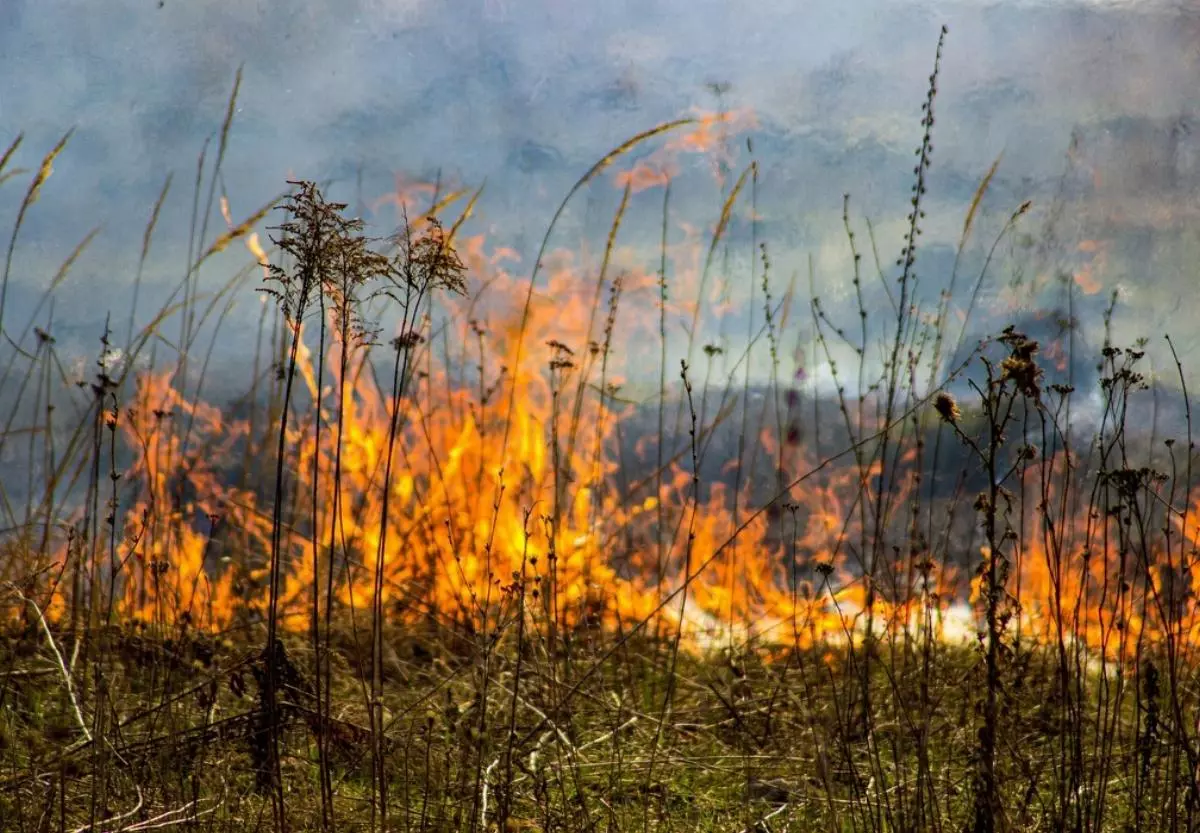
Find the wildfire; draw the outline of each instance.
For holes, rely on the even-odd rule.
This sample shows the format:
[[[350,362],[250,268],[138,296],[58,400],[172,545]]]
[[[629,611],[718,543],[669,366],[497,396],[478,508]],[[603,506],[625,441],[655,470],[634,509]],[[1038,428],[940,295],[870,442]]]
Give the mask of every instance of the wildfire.
[[[81,598],[111,599],[114,615],[163,627],[189,626],[218,631],[261,618],[268,603],[268,563],[277,531],[283,569],[278,605],[283,628],[306,629],[313,602],[349,613],[371,607],[376,559],[382,560],[384,607],[397,622],[431,620],[472,633],[486,633],[519,616],[555,628],[599,627],[626,630],[642,622],[680,625],[693,646],[720,634],[805,646],[925,628],[948,640],[973,635],[963,611],[973,609],[977,624],[989,590],[982,569],[972,578],[954,564],[1000,565],[1002,599],[994,600],[1008,633],[1038,641],[1078,640],[1106,657],[1127,657],[1150,640],[1200,641],[1194,598],[1198,512],[1171,511],[1165,547],[1131,540],[1121,510],[1081,512],[1044,495],[1044,484],[1071,479],[1066,455],[1023,468],[1011,490],[1002,551],[955,559],[934,554],[934,541],[899,509],[921,498],[919,455],[910,447],[891,464],[861,456],[825,466],[801,440],[794,391],[787,394],[788,419],[766,420],[754,450],[724,461],[724,478],[706,483],[695,466],[712,426],[701,416],[692,435],[683,405],[670,407],[666,434],[633,443],[644,469],[661,450],[667,467],[634,477],[626,454],[637,407],[619,396],[620,382],[647,353],[622,348],[658,338],[659,278],[629,263],[607,284],[584,281],[574,257],[558,252],[545,259],[544,284],[523,310],[529,280],[506,271],[516,255],[469,236],[456,244],[473,282],[466,296],[445,300],[444,316],[425,318],[409,365],[412,381],[397,400],[378,371],[395,353],[357,337],[344,342],[331,309],[318,350],[313,319],[306,324],[296,354],[301,401],[287,427],[285,460],[275,461],[270,432],[278,419],[236,415],[184,396],[170,373],[143,373],[127,406],[111,422],[134,460],[121,479],[138,487],[110,548],[70,538],[60,543],[49,574],[90,576],[89,582],[58,580],[50,588],[47,612],[64,619]],[[930,420],[967,432],[966,411],[951,399],[929,403]],[[270,474],[279,463],[287,474],[282,529],[272,528]],[[384,482],[393,409],[397,409],[392,477]],[[764,477],[780,486],[768,504],[762,503]],[[690,304],[672,301],[669,313],[687,319]],[[246,242],[260,264],[266,260],[256,237]],[[864,436],[885,427],[879,423],[855,426]],[[671,251],[685,267],[698,259]]]

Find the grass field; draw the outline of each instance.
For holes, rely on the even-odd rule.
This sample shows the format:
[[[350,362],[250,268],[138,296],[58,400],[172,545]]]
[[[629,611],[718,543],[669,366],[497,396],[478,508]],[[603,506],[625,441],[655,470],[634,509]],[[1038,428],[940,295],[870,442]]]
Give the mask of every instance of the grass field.
[[[755,222],[760,167],[754,157],[722,178],[711,229],[685,253],[673,233],[669,154],[727,149],[727,112],[653,126],[599,160],[564,198],[529,274],[514,274],[503,252],[467,231],[478,193],[429,189],[388,238],[374,239],[313,181],[288,182],[285,196],[238,220],[219,189],[238,88],[212,155],[199,159],[186,277],[152,320],[104,332],[94,369],[80,379],[67,370],[47,311],[24,323],[4,317],[13,251],[65,140],[30,175],[8,251],[0,323],[13,349],[0,354],[1,451],[9,464],[0,487],[0,831],[294,830],[797,831],[1192,831],[1200,813],[1196,492],[1190,404],[1182,365],[1168,386],[1180,412],[1178,436],[1149,431],[1150,380],[1141,369],[1145,344],[1102,343],[1094,389],[1074,390],[1076,283],[1063,280],[1049,339],[1008,326],[976,345],[965,341],[983,287],[1032,211],[1027,202],[981,239],[979,209],[997,167],[984,173],[962,223],[959,260],[939,291],[918,270],[940,69],[936,63],[921,114],[905,243],[895,262],[880,258],[872,227],[844,203],[851,308],[849,314],[779,279]],[[552,245],[555,225],[574,197],[609,176],[623,189],[595,269]],[[242,397],[209,403],[210,365],[232,302],[265,298]],[[697,324],[732,280],[752,287],[745,341],[699,342]],[[648,266],[619,245],[631,199],[661,199],[661,252]],[[207,268],[218,253],[244,246],[252,265],[213,289]],[[746,273],[728,275],[732,224],[750,227]],[[653,396],[634,398],[624,387],[632,374],[658,380]],[[795,357],[797,344],[831,382],[819,389]],[[141,262],[146,263],[166,188],[147,224]],[[19,139],[0,160],[0,177],[11,177]],[[83,248],[49,282],[52,294]]]

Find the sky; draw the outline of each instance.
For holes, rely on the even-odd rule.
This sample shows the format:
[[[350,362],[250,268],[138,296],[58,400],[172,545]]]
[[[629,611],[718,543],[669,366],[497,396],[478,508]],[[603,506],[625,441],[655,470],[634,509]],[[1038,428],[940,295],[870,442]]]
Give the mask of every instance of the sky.
[[[5,329],[21,327],[59,264],[91,227],[101,231],[55,300],[56,331],[68,348],[91,350],[106,313],[127,310],[144,223],[167,175],[175,176],[146,276],[143,304],[149,310],[181,276],[197,153],[220,125],[238,66],[244,72],[222,182],[235,215],[245,216],[280,192],[289,176],[333,181],[332,190],[386,233],[395,216],[369,207],[400,178],[487,187],[473,228],[520,253],[525,270],[561,196],[594,161],[626,138],[661,121],[724,107],[747,116],[735,164],[745,164],[744,137],[752,137],[762,169],[758,236],[771,242],[773,263],[781,276],[798,275],[839,312],[850,297],[850,259],[841,219],[845,193],[860,231],[870,219],[883,252],[899,251],[921,114],[940,26],[949,26],[936,103],[935,149],[923,249],[931,288],[947,277],[967,206],[993,160],[1002,158],[965,261],[977,266],[1014,209],[1028,198],[1035,208],[1002,255],[984,295],[991,313],[1051,306],[1028,286],[1062,272],[1080,289],[1080,312],[1094,342],[1101,308],[1115,289],[1126,312],[1114,329],[1119,339],[1172,332],[1200,370],[1200,336],[1193,336],[1200,187],[1200,7],[1190,2],[914,2],[910,0],[761,0],[751,3],[670,0],[313,0],[307,3],[236,0],[5,0],[0,5],[0,143],[25,134],[14,164],[30,170],[68,128],[75,131],[27,222],[14,261]],[[606,178],[572,208],[562,246],[601,246],[620,190]],[[678,179],[675,220],[711,229],[722,197],[710,169],[695,161]],[[634,202],[629,243],[652,248],[661,198],[648,192]],[[247,292],[227,339],[233,362],[259,306]],[[27,180],[24,176],[0,186],[0,226],[10,227]],[[226,259],[202,275],[208,286],[218,287],[239,263]],[[744,331],[746,310],[733,311],[733,329]],[[732,294],[735,308],[746,292],[744,278]],[[728,85],[718,102],[711,84]]]

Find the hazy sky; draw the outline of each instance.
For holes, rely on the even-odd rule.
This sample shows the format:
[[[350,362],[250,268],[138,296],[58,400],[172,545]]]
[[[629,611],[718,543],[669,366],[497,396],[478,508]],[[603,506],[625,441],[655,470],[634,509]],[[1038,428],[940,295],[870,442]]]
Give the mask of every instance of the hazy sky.
[[[196,154],[219,126],[237,67],[245,72],[223,178],[236,214],[244,215],[281,190],[287,177],[336,178],[335,195],[353,202],[360,166],[368,202],[391,188],[395,174],[475,185],[488,181],[477,229],[528,254],[569,184],[603,153],[640,129],[717,104],[707,83],[729,83],[724,105],[753,113],[756,150],[763,167],[762,230],[783,273],[815,266],[816,280],[834,300],[845,292],[848,257],[841,229],[842,193],[851,193],[856,216],[875,222],[885,262],[898,250],[920,115],[940,25],[950,26],[941,78],[926,244],[934,271],[948,262],[967,203],[993,158],[1005,156],[981,218],[980,233],[993,235],[1022,199],[1035,199],[1028,233],[1039,236],[1060,193],[1055,249],[1032,269],[1090,270],[1079,280],[1100,297],[1120,285],[1132,310],[1128,334],[1178,329],[1194,318],[1196,191],[1200,181],[1200,92],[1200,7],[1190,2],[910,2],[906,0],[760,0],[750,3],[667,0],[316,0],[304,3],[261,0],[3,0],[0,4],[0,141],[26,133],[16,164],[31,169],[66,129],[77,129],[31,217],[16,259],[8,316],[21,323],[58,262],[93,225],[104,229],[57,302],[58,322],[89,345],[107,307],[119,314],[131,283],[143,224],[166,175],[176,174],[148,282],[161,288],[179,279]],[[679,183],[678,215],[711,225],[720,196],[712,178],[699,168]],[[601,241],[618,190],[607,180],[573,218],[594,241]],[[0,190],[0,219],[12,219],[25,178]],[[648,212],[647,239],[653,239],[659,196],[644,195],[636,210]],[[215,286],[228,272],[205,274]]]

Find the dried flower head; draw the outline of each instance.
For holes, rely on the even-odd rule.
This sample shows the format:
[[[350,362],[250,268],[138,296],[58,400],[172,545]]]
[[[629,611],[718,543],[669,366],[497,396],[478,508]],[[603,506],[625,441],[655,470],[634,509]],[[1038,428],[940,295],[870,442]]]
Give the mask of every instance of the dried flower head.
[[[953,425],[956,425],[961,417],[961,411],[956,401],[952,395],[946,392],[939,392],[935,398],[934,407],[937,412],[943,421]]]
[[[1001,362],[1001,381],[1012,381],[1023,395],[1033,399],[1040,399],[1040,381],[1043,374],[1041,368],[1037,365],[1035,357],[1039,350],[1038,342],[1028,338],[1025,334],[1016,331],[1010,324],[1003,332],[998,340],[1009,348],[1011,354]]]

